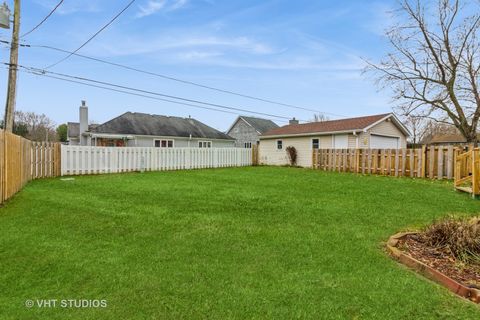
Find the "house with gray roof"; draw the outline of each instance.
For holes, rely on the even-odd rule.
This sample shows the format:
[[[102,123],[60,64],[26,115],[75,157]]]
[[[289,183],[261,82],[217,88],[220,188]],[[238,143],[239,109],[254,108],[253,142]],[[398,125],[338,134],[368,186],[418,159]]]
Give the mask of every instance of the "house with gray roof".
[[[79,113],[79,123],[71,122],[68,123],[68,140],[71,145],[98,146],[125,146],[170,148],[183,147],[198,147],[202,148],[219,147],[234,147],[235,139],[226,134],[215,129],[195,119],[133,112],[127,112],[102,124],[93,126],[88,124],[88,109],[83,100]]]
[[[259,144],[259,136],[265,132],[279,127],[271,120],[253,117],[245,116],[239,116],[234,122],[230,128],[227,132],[227,134],[235,139],[235,146],[243,148],[250,148],[255,145]]]

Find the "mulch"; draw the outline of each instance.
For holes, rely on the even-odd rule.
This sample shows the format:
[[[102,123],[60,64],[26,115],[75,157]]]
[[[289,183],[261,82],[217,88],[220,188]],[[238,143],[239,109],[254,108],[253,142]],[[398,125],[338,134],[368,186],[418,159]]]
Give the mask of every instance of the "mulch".
[[[480,264],[474,263],[465,263],[455,258],[451,253],[449,249],[445,247],[441,248],[430,247],[423,242],[420,234],[411,234],[399,239],[397,248],[408,254],[412,257],[418,260],[460,283],[468,287],[480,289]]]

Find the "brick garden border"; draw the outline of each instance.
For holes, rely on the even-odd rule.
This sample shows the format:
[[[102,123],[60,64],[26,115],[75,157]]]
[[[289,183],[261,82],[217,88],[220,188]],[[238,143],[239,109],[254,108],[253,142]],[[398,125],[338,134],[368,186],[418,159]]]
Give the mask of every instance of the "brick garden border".
[[[413,269],[427,278],[445,287],[456,294],[469,300],[475,303],[480,303],[480,290],[468,287],[461,284],[437,270],[414,258],[400,250],[397,247],[399,240],[408,235],[414,234],[418,234],[418,232],[401,232],[403,233],[398,233],[390,237],[387,243],[387,248],[392,256],[397,260],[408,267]]]

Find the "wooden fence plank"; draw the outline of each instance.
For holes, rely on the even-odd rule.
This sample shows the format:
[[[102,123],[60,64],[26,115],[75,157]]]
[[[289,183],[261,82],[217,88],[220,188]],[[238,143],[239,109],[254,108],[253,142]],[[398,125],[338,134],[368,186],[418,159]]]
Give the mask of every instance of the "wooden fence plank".
[[[59,144],[55,143],[43,143],[33,142],[11,133],[0,130],[0,204],[8,199],[23,188],[30,180],[46,177],[53,177],[60,173],[60,170],[55,170],[55,166],[60,166]]]
[[[438,148],[437,163],[437,179],[443,179],[444,165],[443,166],[444,160],[444,149],[440,147]]]
[[[366,174],[373,174],[394,176],[427,177],[431,179],[453,179],[457,164],[454,160],[456,148],[450,147],[433,147],[425,147],[417,149],[318,149],[312,151],[312,168],[328,171],[351,172]]]
[[[454,150],[453,146],[448,146],[447,151],[447,179],[452,179],[453,175],[453,154]]]

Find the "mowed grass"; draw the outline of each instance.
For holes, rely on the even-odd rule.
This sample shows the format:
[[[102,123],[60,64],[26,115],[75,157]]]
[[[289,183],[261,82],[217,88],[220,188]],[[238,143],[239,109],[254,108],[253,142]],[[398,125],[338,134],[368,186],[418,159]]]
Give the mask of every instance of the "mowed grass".
[[[244,168],[75,177],[74,182],[55,179],[32,182],[0,210],[0,319],[310,319],[480,319],[480,308],[455,296],[445,289],[419,276],[390,259],[384,250],[383,243],[395,232],[424,225],[437,218],[450,214],[472,215],[480,212],[480,202],[454,191],[451,184],[431,181],[332,173],[292,168],[254,167]],[[107,308],[25,308],[25,299],[107,299]]]

